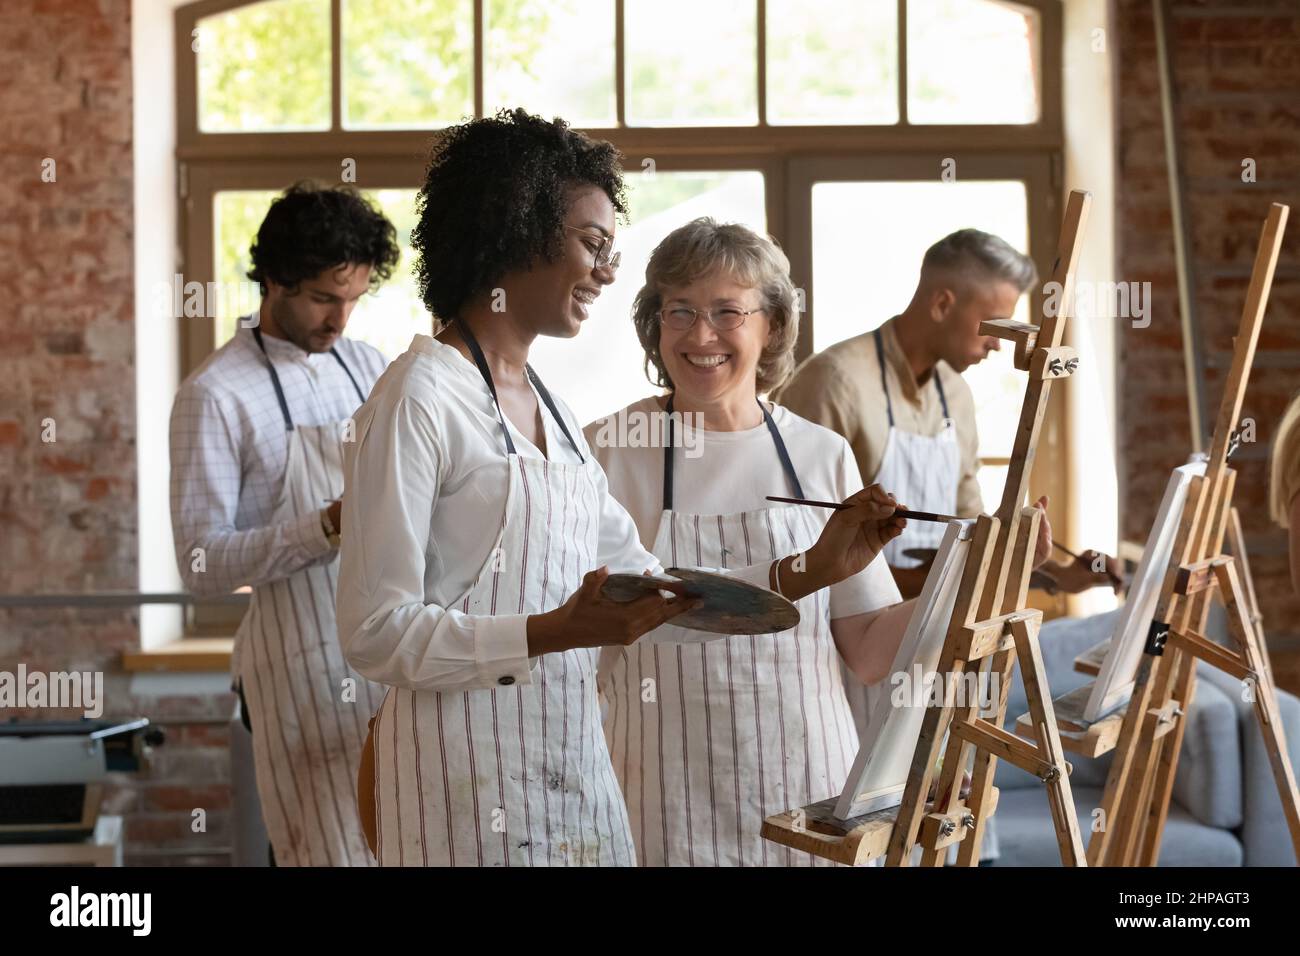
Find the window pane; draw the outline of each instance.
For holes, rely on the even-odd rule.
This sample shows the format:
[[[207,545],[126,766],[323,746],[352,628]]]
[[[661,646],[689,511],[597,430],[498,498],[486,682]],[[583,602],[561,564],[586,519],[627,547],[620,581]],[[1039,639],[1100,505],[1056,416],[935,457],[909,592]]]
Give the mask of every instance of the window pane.
[[[952,182],[821,182],[812,187],[814,349],[819,351],[834,343],[874,329],[907,306],[916,288],[922,257],[930,245],[957,229],[975,227],[999,236],[1021,252],[1028,251],[1027,200],[1025,185],[1019,181],[967,181]],[[1010,456],[1025,387],[1024,374],[1013,368],[1011,347],[1006,346],[963,374],[975,394],[981,456]],[[1013,318],[1028,322],[1028,296],[1021,296]]]
[[[756,0],[626,0],[625,15],[627,90],[626,114],[628,125],[741,125],[757,123],[757,38]]]
[[[1036,122],[1039,116],[1037,73],[1039,18],[1037,12],[990,0],[909,0],[907,10],[908,56],[908,121],[917,124],[1024,124]]]
[[[351,314],[345,334],[374,346],[391,359],[405,351],[414,333],[429,333],[433,324],[421,301],[413,275],[413,254],[410,248],[410,232],[415,223],[415,190],[409,189],[363,191],[395,225],[402,258],[392,276],[374,293],[363,296]],[[217,345],[223,344],[234,335],[238,318],[256,311],[261,305],[257,285],[244,278],[250,267],[249,248],[277,190],[219,192],[214,198],[215,261],[214,272],[217,282]]]
[[[537,338],[530,351],[530,360],[543,380],[560,394],[584,424],[658,391],[644,376],[644,355],[631,322],[632,302],[644,282],[646,264],[655,246],[672,230],[699,216],[711,216],[723,222],[741,222],[760,232],[766,233],[764,177],[757,171],[700,172],[659,171],[653,174],[631,173],[626,176],[631,224],[618,227],[616,246],[623,258],[617,281],[603,289],[576,339]]]
[[[846,4],[839,0],[767,0],[767,120],[773,124],[888,124],[898,122],[897,5],[886,2]]]
[[[575,126],[606,127],[616,125],[614,7],[608,0],[553,0],[542,5],[533,0],[489,0],[485,5],[486,26],[484,92],[486,113],[502,108],[520,106],[545,117],[562,116]]]
[[[238,132],[318,130],[330,128],[330,73],[331,37],[329,0],[271,0],[202,19],[197,24],[198,124],[202,132]]]
[[[984,511],[991,514],[996,511],[1001,501],[1004,491],[1009,470],[1007,465],[982,465],[977,472],[977,482],[980,488]]]
[[[473,114],[473,0],[342,0],[342,42],[343,126],[350,129],[424,128],[451,124]]]
[[[251,266],[249,251],[271,202],[278,193],[272,190],[219,192],[213,197],[214,271],[218,294],[214,305],[217,325],[216,344],[220,346],[234,336],[238,319],[254,312],[260,307],[260,294],[257,284],[246,278]]]

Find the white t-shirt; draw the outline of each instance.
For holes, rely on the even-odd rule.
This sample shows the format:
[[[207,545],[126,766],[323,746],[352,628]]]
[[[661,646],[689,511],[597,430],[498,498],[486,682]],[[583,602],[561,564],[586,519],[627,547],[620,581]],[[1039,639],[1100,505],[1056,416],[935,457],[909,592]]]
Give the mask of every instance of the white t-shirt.
[[[675,441],[673,510],[701,514],[727,514],[781,506],[765,500],[766,495],[794,496],[765,422],[741,431],[710,431],[679,423]],[[663,410],[655,397],[647,397],[584,428],[588,444],[607,475],[609,492],[630,512],[644,548],[652,551],[662,515],[664,442]],[[770,411],[785,443],[806,498],[841,501],[864,487],[849,443],[835,432],[806,420],[777,404]],[[879,557],[861,572],[830,588],[831,618],[835,619],[862,613],[901,602],[901,596],[884,559]]]

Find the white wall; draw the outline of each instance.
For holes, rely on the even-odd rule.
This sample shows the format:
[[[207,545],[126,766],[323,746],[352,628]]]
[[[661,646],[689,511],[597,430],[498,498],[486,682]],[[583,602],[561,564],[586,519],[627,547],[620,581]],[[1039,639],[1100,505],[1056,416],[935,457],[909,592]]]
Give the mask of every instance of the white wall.
[[[168,416],[179,377],[179,322],[154,309],[158,284],[169,284],[178,266],[173,33],[173,13],[180,0],[132,0],[134,243],[136,334],[136,389],[139,555],[139,587],[141,591],[182,590],[175,563],[168,500]],[[145,649],[181,637],[182,613],[178,606],[142,606],[140,620],[142,645]]]
[[[1115,41],[1111,0],[1066,0],[1064,30],[1065,189],[1084,188],[1094,195],[1077,277],[1080,282],[1119,281],[1115,273]],[[1116,453],[1116,320],[1093,309],[1089,315],[1080,310],[1071,326],[1071,338],[1081,357],[1079,369],[1066,389],[1072,459],[1074,466],[1071,524],[1077,540],[1064,542],[1074,550],[1094,548],[1114,554],[1117,546],[1118,512]],[[1073,598],[1069,607],[1074,614],[1094,613],[1117,606],[1109,589],[1099,588]],[[1104,50],[1097,51],[1098,29],[1103,31]]]

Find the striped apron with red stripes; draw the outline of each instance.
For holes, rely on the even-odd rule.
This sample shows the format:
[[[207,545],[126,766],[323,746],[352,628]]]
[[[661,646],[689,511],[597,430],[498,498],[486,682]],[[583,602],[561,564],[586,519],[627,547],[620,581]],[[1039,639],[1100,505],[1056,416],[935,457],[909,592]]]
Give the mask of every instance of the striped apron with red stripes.
[[[600,662],[601,690],[607,699],[606,738],[628,809],[641,865],[821,865],[813,856],[764,841],[759,832],[765,816],[840,794],[859,744],[841,678],[840,659],[829,629],[829,593],[824,589],[798,601],[802,622],[792,631],[679,643],[671,638],[682,631],[667,624],[630,647],[605,648]],[[739,567],[768,561],[810,548],[820,533],[826,518],[810,508],[777,507],[727,515],[699,515],[665,510],[653,552],[667,566]]]
[[[602,736],[595,678],[596,650],[577,649],[538,657],[530,684],[459,692],[437,692],[390,688],[375,722],[378,857],[381,865],[497,866],[542,865],[634,865],[635,859],[625,808]],[[536,614],[557,608],[579,587],[585,572],[596,566],[600,507],[597,487],[585,467],[511,455],[508,499],[495,543],[469,592],[449,606],[471,615]]]

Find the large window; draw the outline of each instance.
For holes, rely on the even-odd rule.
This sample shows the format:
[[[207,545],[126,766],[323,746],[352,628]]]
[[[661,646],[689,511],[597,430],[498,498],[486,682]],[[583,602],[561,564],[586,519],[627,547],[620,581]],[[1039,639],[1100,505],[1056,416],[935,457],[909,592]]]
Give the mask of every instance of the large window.
[[[628,313],[650,250],[663,233],[699,214],[741,221],[771,232],[791,257],[794,283],[806,292],[799,356],[874,327],[906,306],[924,248],[956,227],[977,226],[1000,234],[1050,273],[1061,212],[1061,12],[1058,0],[527,0],[203,0],[177,11],[178,129],[185,280],[236,282],[246,268],[247,246],[271,194],[300,178],[353,182],[380,202],[406,240],[431,134],[449,124],[511,105],[565,118],[624,152],[632,206],[630,222],[619,227],[625,266],[576,341],[538,343],[535,364],[585,419],[606,413],[650,391]],[[400,271],[380,294],[363,302],[349,331],[393,355],[432,323],[417,299],[406,249]],[[992,507],[1011,440],[1004,427],[1024,388],[1023,377],[993,360],[969,374],[981,411],[986,502]],[[1033,485],[1061,501],[1068,489],[1062,402],[1050,410]],[[240,300],[217,315],[183,318],[186,370],[223,341],[249,303]]]

